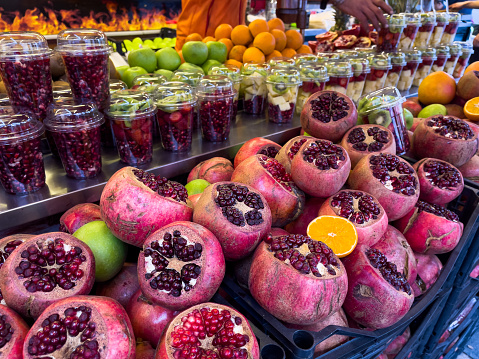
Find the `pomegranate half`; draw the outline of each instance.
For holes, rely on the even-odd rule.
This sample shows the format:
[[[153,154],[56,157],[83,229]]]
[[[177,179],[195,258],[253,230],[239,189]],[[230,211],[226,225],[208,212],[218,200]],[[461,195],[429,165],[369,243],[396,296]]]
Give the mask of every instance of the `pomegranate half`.
[[[22,318],[22,317],[13,310],[4,305],[0,305],[0,357],[7,359],[23,359],[23,346],[29,327]]]
[[[255,137],[245,142],[240,148],[236,154],[234,160],[234,168],[238,167],[240,163],[249,157],[259,154],[264,155],[271,158],[275,158],[278,152],[281,148],[281,146],[275,142],[261,137]]]
[[[308,140],[313,138],[309,136],[300,135],[302,136],[297,136],[291,139],[283,145],[284,146],[280,149],[275,158],[277,160],[284,166],[286,172],[291,173],[291,162],[292,160],[298,152],[302,145]]]

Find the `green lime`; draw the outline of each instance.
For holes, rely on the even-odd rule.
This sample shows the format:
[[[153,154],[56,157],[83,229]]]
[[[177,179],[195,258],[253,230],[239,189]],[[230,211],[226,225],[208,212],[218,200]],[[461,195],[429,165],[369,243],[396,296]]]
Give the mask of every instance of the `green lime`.
[[[195,195],[203,192],[205,188],[209,186],[210,184],[209,182],[203,179],[196,179],[189,182],[184,186],[187,190],[189,196]]]

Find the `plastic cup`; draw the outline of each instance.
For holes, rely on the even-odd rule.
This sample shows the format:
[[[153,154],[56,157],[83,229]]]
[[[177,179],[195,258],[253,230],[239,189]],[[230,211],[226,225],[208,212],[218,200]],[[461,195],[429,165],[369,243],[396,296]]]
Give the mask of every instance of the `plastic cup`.
[[[97,175],[101,172],[101,165],[100,126],[104,123],[104,119],[94,103],[77,105],[73,104],[64,104],[52,106],[44,123],[46,128],[52,134],[67,176],[79,179],[91,178]]]
[[[197,105],[201,130],[203,138],[208,141],[215,142],[219,142],[226,141],[229,137],[231,123],[233,115],[234,90],[233,83],[230,79],[225,76],[219,75],[208,75],[201,79],[197,87]]]
[[[409,50],[404,52],[406,61],[406,65],[404,66],[397,84],[397,88],[401,91],[408,91],[411,87],[418,67],[422,62],[422,55],[421,51],[417,50]]]
[[[56,51],[61,54],[65,65],[66,72],[72,91],[74,99],[79,103],[88,102],[92,102],[96,104],[97,108],[101,111],[105,110],[108,106],[109,93],[109,55],[112,47],[108,46],[106,37],[104,33],[98,30],[92,29],[68,29],[60,32],[57,36],[57,46]]]
[[[436,47],[436,54],[437,58],[433,63],[431,70],[431,72],[442,71],[443,71],[447,60],[450,56],[450,50],[448,46],[444,45],[441,45]]]
[[[431,12],[426,13],[421,13],[421,25],[416,36],[414,43],[414,47],[424,48],[428,46],[431,36],[436,25],[436,18],[435,13]]]
[[[348,60],[331,60],[325,65],[327,66],[329,79],[326,84],[325,89],[326,90],[336,91],[341,93],[346,94],[349,82],[353,75],[352,67]]]
[[[429,45],[434,47],[439,46],[446,27],[449,21],[449,17],[448,13],[437,12],[436,15],[436,24],[430,39]]]
[[[459,58],[462,54],[462,47],[461,45],[456,43],[451,43],[453,44],[449,45],[450,55],[445,64],[444,69],[445,72],[452,76],[456,65]]]
[[[401,35],[399,42],[398,49],[403,51],[412,49],[420,26],[421,26],[421,19],[419,13],[404,13],[405,17],[406,25]]]
[[[296,64],[295,60],[291,58],[283,57],[274,57],[267,62],[271,69],[276,68],[274,69],[289,68],[294,68]]]
[[[302,110],[304,105],[310,96],[316,92],[324,90],[325,85],[329,78],[327,72],[326,66],[313,63],[303,63],[300,67],[300,79],[302,83],[299,88],[298,93],[296,104],[296,113],[300,114]]]
[[[109,84],[110,94],[116,93],[115,92],[117,91],[124,90],[128,88],[127,84],[123,81],[118,79],[111,79],[109,80]]]
[[[236,119],[238,108],[239,96],[241,84],[241,78],[242,78],[240,69],[238,67],[231,65],[223,65],[221,66],[216,66],[212,67],[208,73],[210,75],[222,75],[227,77],[233,82],[233,86],[235,93],[233,105],[233,119]]]
[[[345,60],[358,57],[358,51],[351,49],[338,49],[337,52],[339,56],[339,58],[337,59]]]
[[[320,63],[322,58],[323,60],[324,61],[328,61],[328,59],[340,59],[340,54],[337,52],[317,52],[316,55],[318,59],[318,60]]]
[[[384,87],[388,72],[391,68],[391,61],[387,54],[375,54],[368,57],[370,65],[371,70],[369,74],[367,75],[366,80],[364,87],[363,93],[368,93],[376,91]]]
[[[367,75],[370,71],[369,61],[364,58],[354,58],[349,60],[353,70],[353,76],[351,77],[347,87],[346,95],[351,98],[355,102],[357,102],[361,96],[364,88]]]
[[[136,89],[147,94],[151,95],[157,87],[168,81],[165,76],[158,74],[144,74],[138,76],[133,79],[132,84],[132,89]]]
[[[155,120],[156,111],[156,107],[150,96],[136,89],[128,89],[115,92],[111,97],[109,109],[105,112],[110,121],[121,163],[122,162],[131,165],[138,165],[147,163],[152,160],[153,146],[153,124]]]
[[[399,81],[400,76],[403,69],[406,64],[407,64],[405,58],[405,54],[401,52],[396,53],[392,53],[388,54],[391,60],[391,68],[388,72],[387,76],[384,87],[396,87]]]
[[[1,93],[0,94],[0,106],[11,106],[10,100],[7,94]]]
[[[42,123],[35,119],[34,115],[24,114],[14,114],[12,108],[6,109],[5,107],[0,113],[0,181],[6,192],[13,194],[23,194],[35,191],[41,188],[45,185],[45,174],[43,158],[41,150],[41,137],[44,132],[44,127]]]
[[[440,43],[444,45],[451,45],[453,42],[456,35],[461,18],[461,14],[457,12],[450,12],[449,15],[448,23],[445,28],[444,32],[441,39]]]
[[[453,72],[453,76],[456,80],[462,77],[472,54],[474,51],[471,43],[465,42],[458,42],[454,42],[454,43],[459,45],[463,48],[461,49],[462,53],[459,57]]]
[[[50,70],[50,57],[52,52],[49,48],[46,39],[41,35],[35,32],[5,32],[0,35],[0,74],[4,82],[11,104],[17,113],[26,110],[33,112],[37,118],[41,121],[45,119],[48,107],[53,101],[53,95],[52,82]]]
[[[295,66],[299,69],[301,65],[306,64],[314,64],[318,62],[318,58],[315,54],[298,53],[293,56],[293,60],[295,61]]]
[[[202,79],[204,75],[202,73],[189,71],[180,70],[176,70],[170,80],[170,82],[178,81],[187,84],[192,87],[196,94],[196,87],[201,79]],[[197,112],[197,108],[195,106],[194,110],[194,114],[193,129],[199,128],[199,117]]]
[[[374,124],[381,125],[388,128],[393,134],[396,142],[396,155],[404,155],[409,149],[410,145],[404,118],[402,104],[406,99],[400,95],[398,88],[393,87],[386,87],[361,97],[358,103],[358,120],[366,124]]]
[[[404,14],[395,14],[391,15],[385,15],[388,25],[387,27],[383,27],[379,30],[376,45],[376,52],[393,52],[397,50],[399,43],[400,38],[406,24],[406,22]]]
[[[191,150],[194,114],[194,110],[196,103],[193,89],[188,84],[168,83],[168,82],[155,89],[154,98],[158,110],[157,117],[161,138],[163,148],[168,151],[177,151],[179,152]]]
[[[291,122],[294,112],[300,83],[300,77],[299,72],[295,69],[279,69],[281,70],[272,71],[267,77],[268,103],[267,120],[279,124]]]
[[[260,115],[263,113],[267,95],[266,79],[267,73],[270,68],[270,66],[266,64],[244,64],[241,70],[242,77],[240,89],[240,97],[243,96],[243,109],[246,114],[256,115]]]
[[[417,49],[423,54],[421,55],[422,61],[418,66],[413,82],[413,86],[419,86],[423,79],[427,77],[431,71],[432,65],[437,58],[436,53],[436,49],[429,47],[427,48],[421,48]]]

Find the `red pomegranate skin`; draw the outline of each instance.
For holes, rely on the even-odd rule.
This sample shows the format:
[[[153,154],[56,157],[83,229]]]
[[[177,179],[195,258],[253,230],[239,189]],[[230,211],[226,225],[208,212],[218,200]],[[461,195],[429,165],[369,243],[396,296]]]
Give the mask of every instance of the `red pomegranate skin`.
[[[314,139],[314,137],[301,135],[302,136],[297,136],[293,138],[284,144],[281,148],[277,154],[275,158],[283,165],[288,173],[291,173],[291,163],[292,159],[298,152],[300,147],[308,140]]]
[[[409,327],[407,327],[405,331],[399,336],[392,341],[384,351],[383,353],[389,356],[394,356],[400,352],[402,348],[406,345],[411,336],[411,332]]]
[[[458,168],[464,178],[468,179],[474,182],[479,183],[479,156],[475,155],[467,162],[463,165],[459,167]]]
[[[247,158],[253,156],[257,154],[263,154],[267,155],[268,151],[272,154],[274,151],[278,152],[281,148],[281,146],[275,142],[265,138],[259,137],[255,137],[245,142],[240,148],[236,154],[234,160],[234,169],[243,161]]]
[[[310,222],[317,217],[319,210],[325,201],[325,198],[311,197],[306,200],[304,209],[297,219],[290,223],[285,226],[286,231],[292,234],[296,234],[307,235],[307,228]]]
[[[136,352],[136,354],[135,359],[154,359],[155,357],[155,351],[156,351],[151,345],[149,342],[143,341],[139,342],[137,339]]]
[[[63,231],[72,234],[78,229],[89,222],[98,220],[102,220],[100,210],[100,206],[96,204],[90,203],[83,203],[74,206],[65,212],[60,218],[60,231]]]
[[[413,290],[415,296],[417,297],[423,294],[436,282],[440,275],[441,271],[443,267],[442,263],[436,255],[432,254],[428,254],[414,253],[417,261],[417,275],[415,283],[411,287]]]
[[[108,227],[116,237],[125,242],[135,246],[140,247],[151,233],[164,226],[175,221],[191,221],[193,209],[191,203],[188,199],[186,203],[177,201],[164,197],[156,192],[147,187],[136,178],[132,171],[134,167],[124,167],[115,173],[108,181],[103,190],[100,201],[101,212],[102,218]]]
[[[187,179],[187,183],[195,179],[204,179],[210,183],[214,183],[222,181],[230,181],[232,174],[234,170],[233,165],[230,160],[222,157],[214,157],[199,163],[190,173]]]
[[[140,288],[138,278],[136,263],[125,263],[119,273],[112,279],[106,282],[96,283],[96,290],[95,294],[99,296],[104,296],[112,298],[116,300],[124,307],[126,307],[131,298]]]
[[[4,305],[0,305],[0,317],[6,316],[3,320],[6,324],[10,324],[13,330],[13,332],[10,339],[5,344],[3,341],[8,334],[4,326],[2,324],[2,331],[6,331],[2,336],[1,334],[2,342],[0,344],[4,344],[0,348],[0,357],[8,359],[23,359],[23,344],[28,331],[29,327],[18,313]]]

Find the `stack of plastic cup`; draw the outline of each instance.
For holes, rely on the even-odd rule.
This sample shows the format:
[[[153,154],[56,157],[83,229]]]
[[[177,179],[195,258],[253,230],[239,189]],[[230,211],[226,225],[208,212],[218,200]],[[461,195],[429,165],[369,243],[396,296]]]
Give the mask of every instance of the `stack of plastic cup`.
[[[405,54],[401,52],[395,53],[389,53],[388,56],[390,57],[392,66],[387,75],[385,83],[385,87],[396,87],[398,83],[402,71],[404,67],[407,63],[405,59]]]
[[[453,77],[457,79],[461,78],[463,75],[469,61],[470,56],[471,56],[474,51],[471,43],[467,42],[458,42],[454,42],[454,43],[459,45],[463,48],[461,49],[462,53],[459,57],[453,72]]]
[[[412,50],[404,51],[405,56],[406,64],[403,68],[399,80],[397,84],[397,88],[401,91],[408,91],[411,87],[418,67],[422,62],[422,52],[416,49]]]
[[[450,75],[452,76],[456,65],[459,58],[462,54],[462,47],[460,44],[456,43],[452,43],[449,47],[450,55],[445,64],[444,71]]]
[[[406,25],[400,37],[398,49],[403,51],[412,49],[420,26],[421,26],[421,18],[419,13],[404,13]]]
[[[350,80],[348,84],[346,95],[351,98],[355,102],[357,102],[361,96],[364,88],[367,75],[370,71],[369,61],[365,58],[353,58],[348,60],[352,67],[353,71],[353,75]]]
[[[279,123],[287,123],[292,121],[297,98],[299,86],[301,82],[300,79],[299,71],[295,69],[278,69],[270,71],[267,77],[268,101],[267,118],[270,122]]]
[[[358,56],[358,51],[351,49],[338,49],[337,52],[339,56],[339,59],[343,60],[346,59],[357,58]]]
[[[371,71],[367,76],[363,92],[365,94],[376,91],[384,87],[388,72],[391,68],[391,62],[389,57],[385,54],[375,54],[368,57],[370,65]]]
[[[299,87],[296,105],[296,113],[300,114],[302,110],[304,105],[310,96],[316,92],[324,90],[326,83],[329,79],[326,66],[313,63],[305,63],[300,66],[300,79],[302,83],[300,87]]]
[[[331,60],[326,63],[329,79],[325,86],[325,90],[336,91],[341,93],[346,94],[348,85],[350,80],[353,76],[352,66],[348,60]]]
[[[450,57],[450,51],[449,46],[445,45],[441,45],[436,47],[436,54],[437,58],[434,62],[431,69],[431,72],[442,71],[443,71],[448,58]]]
[[[439,45],[440,45],[445,29],[449,21],[449,14],[447,13],[438,12],[437,14],[436,12],[436,24],[430,39],[429,45],[435,47]]]
[[[242,78],[240,69],[238,67],[231,65],[223,65],[219,66],[214,66],[209,70],[208,75],[222,75],[227,77],[233,82],[233,86],[235,93],[233,105],[233,119],[236,119],[238,108],[239,96],[241,84],[241,78]]]
[[[306,63],[307,64],[316,63],[319,61],[318,60],[317,56],[313,54],[303,53],[298,53],[300,54],[296,54],[293,56],[293,60],[295,61],[296,68],[297,66],[298,70],[301,65]]]
[[[158,74],[143,74],[134,78],[132,82],[132,89],[136,89],[147,94],[151,96],[157,87],[165,83],[167,80],[165,76]]]
[[[422,62],[418,66],[413,82],[413,86],[419,86],[423,79],[427,77],[431,71],[432,65],[437,58],[435,49],[431,47],[426,48],[417,48],[421,53]]]
[[[379,30],[376,45],[376,52],[393,52],[397,50],[399,43],[400,38],[406,24],[405,18],[404,14],[394,14],[392,15],[387,15],[385,16],[388,23],[388,27],[383,27]]]
[[[416,36],[414,43],[414,47],[423,48],[427,47],[430,41],[433,32],[436,25],[436,15],[432,11],[427,13],[421,13],[421,25]]]
[[[242,80],[240,88],[240,94],[242,94],[243,100],[243,109],[246,114],[256,115],[260,115],[263,113],[267,95],[266,79],[267,73],[271,67],[266,64],[256,64],[250,63],[248,64],[244,64],[241,70]]]
[[[449,14],[448,23],[446,26],[440,42],[444,45],[451,45],[453,42],[456,35],[460,20],[461,20],[461,14],[456,12],[450,12]]]

